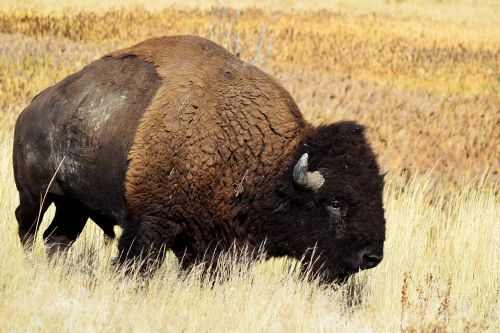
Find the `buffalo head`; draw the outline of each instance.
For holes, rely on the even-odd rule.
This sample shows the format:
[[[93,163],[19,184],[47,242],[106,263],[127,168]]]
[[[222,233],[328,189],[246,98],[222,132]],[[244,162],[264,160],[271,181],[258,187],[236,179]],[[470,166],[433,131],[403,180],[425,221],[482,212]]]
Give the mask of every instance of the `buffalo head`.
[[[312,264],[313,272],[322,274],[327,281],[341,280],[360,270],[372,268],[378,265],[383,257],[383,245],[385,238],[385,223],[383,203],[383,180],[374,154],[364,135],[364,130],[361,125],[351,122],[340,123],[317,128],[307,137],[297,151],[294,162],[289,171],[280,180],[275,192],[275,200],[271,203],[277,222],[269,227],[267,234],[276,255],[288,255],[305,259],[305,263]]]

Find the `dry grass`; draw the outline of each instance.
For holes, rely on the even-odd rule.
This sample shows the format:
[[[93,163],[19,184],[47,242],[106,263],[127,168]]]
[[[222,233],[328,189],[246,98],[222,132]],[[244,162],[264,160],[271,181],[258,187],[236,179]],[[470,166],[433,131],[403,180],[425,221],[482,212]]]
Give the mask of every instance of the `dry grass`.
[[[385,193],[387,224],[386,258],[378,268],[359,274],[344,287],[335,288],[301,280],[293,269],[293,262],[278,260],[253,264],[227,259],[217,278],[211,281],[201,279],[199,270],[186,274],[178,271],[176,260],[171,256],[147,285],[122,276],[111,269],[111,258],[116,254],[115,246],[104,248],[101,232],[89,224],[67,257],[53,263],[46,262],[40,238],[33,254],[27,257],[23,254],[16,233],[16,224],[13,214],[17,201],[10,169],[11,133],[2,131],[0,174],[6,185],[0,191],[0,331],[106,331],[115,332],[144,331],[201,332],[228,331],[271,332],[358,331],[455,332],[498,331],[500,323],[498,316],[500,279],[499,245],[500,195],[490,188],[482,185],[471,186],[466,183],[458,187],[433,183],[429,177],[415,177],[403,189],[389,180]]]
[[[500,20],[497,14],[500,9],[500,4],[495,0],[442,0],[370,0],[369,5],[365,2],[348,0],[331,0],[327,1],[319,0],[282,0],[278,1],[242,0],[227,2],[219,0],[150,0],[146,1],[134,0],[109,0],[105,1],[91,0],[82,1],[72,0],[67,0],[63,2],[59,0],[20,0],[14,1],[0,0],[0,10],[35,10],[39,12],[64,12],[69,9],[89,12],[104,11],[123,7],[140,6],[150,11],[160,11],[173,6],[188,9],[208,9],[224,6],[239,9],[257,8],[269,11],[303,11],[312,10],[317,11],[324,10],[353,15],[379,15],[396,16],[410,18],[429,18],[433,20],[465,23],[484,26],[497,24]]]
[[[138,7],[132,11],[127,9],[103,12],[66,11],[62,13],[42,13],[31,11],[8,11],[0,14],[0,31],[7,33],[20,32],[27,35],[40,36],[49,35],[66,38],[76,41],[96,41],[107,43],[115,43],[125,46],[152,36],[190,33],[209,37],[233,49],[236,38],[243,59],[251,59],[260,38],[264,35],[265,42],[272,43],[269,66],[286,69],[300,67],[316,73],[341,74],[383,83],[397,84],[412,90],[418,89],[445,94],[473,95],[479,93],[498,95],[498,79],[500,32],[493,26],[486,27],[438,21],[428,24],[427,19],[399,17],[395,18],[375,15],[353,16],[321,12],[288,13],[284,12],[270,13],[255,9],[240,11],[228,9],[196,10],[166,9],[160,12],[151,12]],[[492,28],[487,34],[484,29]]]
[[[333,12],[293,12],[281,9],[304,9],[305,1],[289,1],[273,7],[258,5],[256,9],[169,8],[166,2],[149,0],[144,8],[109,10],[115,2],[67,2],[71,8],[62,10],[55,1],[29,2],[0,2],[0,179],[4,185],[0,188],[0,331],[274,331],[357,331],[454,332],[499,331],[500,268],[500,195],[498,190],[500,126],[500,36],[497,1],[467,1],[375,1],[362,5],[345,1],[328,2]],[[389,176],[385,192],[387,227],[386,258],[378,268],[356,275],[345,287],[334,288],[300,280],[289,261],[278,260],[251,264],[228,259],[215,282],[202,280],[198,271],[188,274],[178,271],[176,260],[172,256],[147,285],[124,277],[112,270],[110,263],[117,247],[102,248],[102,236],[90,223],[69,254],[55,263],[47,263],[40,242],[31,256],[23,255],[16,234],[17,225],[13,213],[18,201],[11,170],[12,130],[16,117],[35,94],[112,49],[129,45],[147,37],[183,33],[197,34],[211,38],[279,78],[295,99],[308,119],[316,123],[348,119],[358,120],[370,126],[368,133]],[[430,175],[408,177],[418,171],[427,171],[436,166]],[[244,8],[252,2],[239,0],[237,8]],[[187,1],[188,8],[198,2]],[[489,167],[490,176],[482,177]]]
[[[500,168],[498,144],[500,137],[500,33],[498,29],[487,29],[471,24],[443,21],[428,23],[427,19],[417,18],[334,14],[326,12],[277,13],[273,15],[256,9],[237,11],[228,9],[188,10],[171,8],[154,12],[137,8],[103,12],[86,12],[71,10],[61,13],[41,13],[29,11],[6,11],[0,14],[0,79],[0,107],[17,114],[36,93],[110,50],[129,45],[152,36],[190,33],[209,37],[279,78],[296,99],[307,118],[317,123],[346,119],[357,120],[369,126],[369,135],[380,157],[384,170],[406,170],[411,173],[428,170],[436,165],[436,173],[454,181],[465,172],[479,173],[487,168],[493,168],[492,180],[497,181]]]

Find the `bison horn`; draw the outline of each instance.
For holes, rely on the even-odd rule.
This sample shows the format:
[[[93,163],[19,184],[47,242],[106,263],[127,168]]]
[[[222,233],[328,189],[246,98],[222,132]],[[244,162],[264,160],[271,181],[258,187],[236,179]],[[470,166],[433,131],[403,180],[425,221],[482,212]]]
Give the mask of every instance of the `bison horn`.
[[[293,180],[296,185],[304,189],[315,191],[319,189],[324,183],[324,178],[319,171],[309,172],[308,169],[308,154],[304,153],[296,164],[293,171]]]

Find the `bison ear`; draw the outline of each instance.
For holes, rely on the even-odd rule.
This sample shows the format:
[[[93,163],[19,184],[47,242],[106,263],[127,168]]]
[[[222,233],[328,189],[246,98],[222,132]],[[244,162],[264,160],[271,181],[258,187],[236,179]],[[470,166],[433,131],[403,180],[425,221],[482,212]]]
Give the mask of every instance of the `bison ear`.
[[[304,153],[294,167],[293,174],[293,180],[294,184],[298,187],[302,189],[307,190],[317,191],[324,183],[324,178],[319,171],[309,172],[308,169],[308,153]]]

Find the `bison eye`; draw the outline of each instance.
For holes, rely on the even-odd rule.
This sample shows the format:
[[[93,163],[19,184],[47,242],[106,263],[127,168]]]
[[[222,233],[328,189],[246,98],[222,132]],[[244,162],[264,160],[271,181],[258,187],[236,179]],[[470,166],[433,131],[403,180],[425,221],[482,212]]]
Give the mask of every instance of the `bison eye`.
[[[326,206],[326,208],[331,218],[339,218],[345,216],[347,212],[347,208],[345,204],[339,200],[334,200],[331,204]]]
[[[341,204],[340,201],[336,200],[332,203],[331,207],[335,209],[339,209],[341,208]]]

